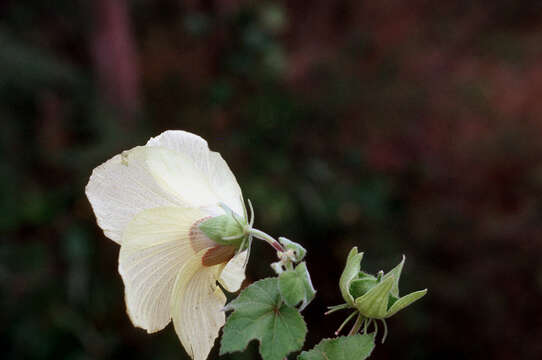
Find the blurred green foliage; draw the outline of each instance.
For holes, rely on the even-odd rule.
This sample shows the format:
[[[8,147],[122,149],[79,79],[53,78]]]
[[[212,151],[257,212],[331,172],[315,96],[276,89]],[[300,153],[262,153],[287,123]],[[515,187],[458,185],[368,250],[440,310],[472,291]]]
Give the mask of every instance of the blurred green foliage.
[[[405,253],[409,263],[402,285],[405,291],[428,286],[430,294],[389,323],[390,338],[372,354],[375,359],[538,358],[542,356],[540,306],[542,300],[541,233],[542,164],[541,121],[542,65],[540,55],[542,9],[537,1],[449,2],[353,1],[270,2],[226,1],[55,1],[53,5],[38,0],[2,2],[0,24],[0,291],[2,359],[36,359],[181,358],[185,354],[171,327],[153,336],[133,327],[124,311],[123,286],[117,271],[117,246],[102,235],[83,192],[93,168],[124,149],[139,145],[166,129],[183,129],[202,135],[229,163],[246,195],[255,205],[257,226],[271,234],[292,238],[306,247],[317,298],[304,312],[310,330],[306,349],[332,334],[342,319],[334,315],[322,319],[325,306],[341,302],[337,283],[348,251],[354,245],[369,254],[365,265],[370,273],[392,265]],[[249,282],[272,273],[264,262],[250,263]],[[254,258],[274,258],[273,252],[257,243]],[[257,357],[253,345],[247,353],[222,358],[249,359]]]

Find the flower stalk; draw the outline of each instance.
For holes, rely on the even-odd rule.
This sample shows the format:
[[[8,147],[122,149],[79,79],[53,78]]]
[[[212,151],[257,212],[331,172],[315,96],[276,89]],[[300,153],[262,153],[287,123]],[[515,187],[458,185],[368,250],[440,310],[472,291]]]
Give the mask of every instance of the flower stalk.
[[[250,228],[248,231],[249,234],[258,239],[262,240],[266,242],[273,247],[276,251],[280,252],[284,252],[286,251],[284,248],[278,241],[268,234],[260,230],[254,228]]]

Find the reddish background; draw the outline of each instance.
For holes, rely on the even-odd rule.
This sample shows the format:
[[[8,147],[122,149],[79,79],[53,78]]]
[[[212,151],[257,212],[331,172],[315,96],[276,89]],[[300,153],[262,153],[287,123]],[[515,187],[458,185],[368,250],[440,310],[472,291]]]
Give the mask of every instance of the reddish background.
[[[1,347],[5,359],[73,359],[142,358],[179,359],[184,353],[171,327],[153,336],[132,327],[124,311],[122,282],[116,270],[118,249],[97,227],[83,190],[92,169],[113,155],[143,142],[166,129],[183,129],[200,134],[228,161],[247,197],[255,203],[257,226],[270,234],[288,236],[308,247],[308,264],[319,297],[304,313],[310,330],[305,350],[333,332],[342,320],[341,315],[321,316],[326,306],[341,302],[337,284],[348,249],[354,245],[365,251],[364,267],[370,272],[393,267],[404,253],[408,256],[402,283],[404,292],[429,287],[429,295],[389,321],[390,335],[385,345],[377,345],[373,359],[542,358],[542,240],[542,100],[542,7],[539,1],[280,1],[82,1],[60,0],[53,3],[31,0],[0,2],[0,213],[0,293]],[[272,274],[265,262],[273,260],[273,251],[258,243],[248,282]],[[246,354],[229,358],[256,358],[253,346]]]

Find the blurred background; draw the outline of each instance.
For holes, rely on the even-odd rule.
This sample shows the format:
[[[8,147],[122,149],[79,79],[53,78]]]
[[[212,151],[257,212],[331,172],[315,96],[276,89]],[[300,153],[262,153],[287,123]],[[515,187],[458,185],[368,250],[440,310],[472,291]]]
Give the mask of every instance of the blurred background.
[[[304,349],[333,334],[345,314],[322,315],[326,306],[342,303],[337,284],[348,251],[353,245],[366,252],[362,267],[371,272],[394,267],[406,253],[407,261],[401,285],[403,293],[427,287],[431,290],[426,297],[389,321],[390,335],[385,345],[378,345],[371,359],[542,359],[542,98],[542,2],[533,0],[458,1],[396,0],[371,1],[113,0],[75,1],[8,0],[0,2],[0,322],[0,346],[3,359],[182,359],[186,356],[171,326],[153,336],[133,327],[125,313],[122,282],[117,272],[118,246],[102,235],[83,191],[93,168],[121,151],[138,145],[167,129],[184,129],[201,135],[228,161],[246,196],[255,203],[257,227],[271,234],[286,236],[302,243],[310,251],[307,260],[319,296],[304,312],[310,331]],[[274,251],[258,242],[252,262],[247,283],[273,274],[266,264],[274,260]],[[257,349],[252,345],[244,355],[225,356],[220,359],[257,359]],[[218,358],[216,347],[210,358]]]

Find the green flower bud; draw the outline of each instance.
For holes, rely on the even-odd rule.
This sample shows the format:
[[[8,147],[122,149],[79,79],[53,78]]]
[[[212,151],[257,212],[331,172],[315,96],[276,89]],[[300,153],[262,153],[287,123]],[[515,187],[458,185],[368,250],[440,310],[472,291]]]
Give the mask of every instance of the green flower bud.
[[[360,270],[360,265],[363,255],[354,247],[350,252],[348,256],[345,268],[340,279],[340,289],[344,299],[349,306],[357,309],[362,316],[369,319],[383,319],[391,317],[396,313],[422,297],[427,293],[427,289],[414,292],[402,297],[399,296],[399,281],[405,260],[404,255],[402,260],[397,266],[387,273],[380,272],[376,277]]]
[[[303,246],[284,237],[279,237],[279,241],[287,251],[290,251],[293,256],[293,261],[297,263],[301,261],[305,257],[306,253],[306,249]]]

